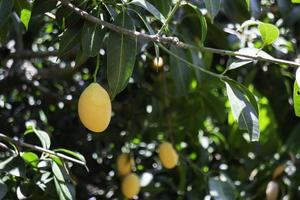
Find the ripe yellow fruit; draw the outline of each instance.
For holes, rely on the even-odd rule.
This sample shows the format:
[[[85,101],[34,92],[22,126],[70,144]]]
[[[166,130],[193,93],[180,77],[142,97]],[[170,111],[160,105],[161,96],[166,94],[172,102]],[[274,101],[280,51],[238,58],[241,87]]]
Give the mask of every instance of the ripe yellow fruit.
[[[119,155],[117,159],[117,168],[120,175],[123,176],[129,174],[131,172],[132,168],[134,165],[134,160],[131,158],[129,154],[128,154],[123,153]]]
[[[275,181],[271,181],[267,184],[266,193],[266,199],[269,200],[277,200],[279,190],[279,186],[277,182]]]
[[[165,168],[170,169],[174,168],[177,165],[178,161],[178,155],[174,148],[173,148],[172,144],[168,142],[163,142],[159,147],[159,157],[162,164]]]
[[[160,69],[162,66],[163,68],[164,62],[162,57],[158,57],[158,59],[156,56],[154,59],[153,57],[153,61],[152,65],[153,63],[153,68],[156,70]]]
[[[105,130],[108,126],[111,118],[111,103],[110,98],[108,94],[104,88],[97,83],[91,83],[82,93],[79,99],[78,106],[78,111],[79,117],[84,126],[88,129],[94,132],[101,132]]]
[[[125,177],[122,182],[122,187],[121,185],[122,192],[124,196],[130,199],[137,195],[139,193],[140,189],[140,181],[138,176],[134,173],[131,173]]]

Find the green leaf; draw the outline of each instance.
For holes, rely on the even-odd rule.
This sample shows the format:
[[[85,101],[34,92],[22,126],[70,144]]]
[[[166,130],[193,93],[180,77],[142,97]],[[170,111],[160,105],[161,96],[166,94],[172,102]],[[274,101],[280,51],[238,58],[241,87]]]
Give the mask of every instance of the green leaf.
[[[54,175],[54,180],[56,189],[60,200],[70,200],[75,199],[75,191],[74,186],[72,186],[69,182],[68,184],[69,178],[65,169],[64,166],[59,166],[56,162],[52,162],[52,171]]]
[[[39,158],[35,153],[31,152],[23,152],[22,151],[21,156],[24,160],[26,162],[35,167],[37,167],[38,161],[39,163]]]
[[[7,187],[5,183],[0,179],[0,200],[2,200],[5,196],[7,192]]]
[[[0,0],[0,27],[1,29],[3,25],[4,26],[11,15],[12,10],[14,5],[14,0]]]
[[[236,199],[235,190],[234,185],[228,180],[222,180],[218,177],[210,177],[209,180],[209,186],[210,194],[213,198],[215,200],[229,200]],[[226,179],[225,176],[224,179]]]
[[[31,17],[31,4],[26,0],[19,0],[15,1],[15,7],[20,18],[26,29],[28,29],[28,25]]]
[[[14,176],[21,177],[26,177],[25,174],[25,165],[24,161],[21,157],[17,156],[15,157],[11,157],[5,160],[0,162],[0,172],[6,173]]]
[[[300,83],[300,67],[298,67],[296,71],[296,75],[295,78],[296,76],[296,81],[299,87]]]
[[[295,115],[298,117],[300,117],[300,89],[298,84],[296,80],[294,83],[294,88],[293,97],[294,107]]]
[[[34,129],[25,132],[24,135],[26,135],[30,133],[34,133],[39,139],[41,143],[43,148],[49,149],[51,144],[51,141],[49,136],[47,132],[40,130],[35,129],[37,128],[32,128]]]
[[[139,6],[143,8],[149,12],[162,23],[164,24],[166,21],[165,17],[151,4],[148,1],[144,0],[134,0],[129,3],[129,4],[133,4]]]
[[[77,46],[80,40],[81,34],[81,29],[77,27],[73,27],[75,28],[70,28],[65,31],[60,38],[59,47],[59,54],[62,55],[74,48],[76,46]]]
[[[300,3],[300,0],[291,0],[292,3]]]
[[[251,0],[245,0],[247,5],[247,9],[250,10],[251,6]]]
[[[127,86],[130,77],[131,77],[134,66],[137,47],[137,43],[136,38],[131,38],[121,33],[111,32],[108,37],[107,44],[109,44],[107,48],[107,77],[110,90],[110,94],[112,99]],[[126,13],[122,12],[117,17],[115,20],[115,24],[122,27],[127,28],[131,30],[136,30],[131,19]]]
[[[215,17],[218,13],[221,7],[221,0],[204,0],[205,5],[208,12],[211,18],[212,21],[212,23]]]
[[[228,83],[230,82],[225,82],[226,86],[227,93],[229,101],[234,118],[238,121],[239,127],[240,129],[245,130],[248,132],[251,138],[251,141],[258,141],[260,132],[259,131],[259,124],[258,115],[256,110],[253,106],[240,90],[232,84]]]
[[[82,29],[81,38],[81,43],[83,52],[87,55],[91,57],[97,56],[99,53],[101,47],[102,41],[104,37],[105,33],[101,26],[97,25],[97,24],[86,21],[85,21],[84,25]],[[97,14],[97,11],[91,13],[93,14],[94,13],[98,18]]]
[[[188,66],[183,62],[173,57],[170,57],[170,71],[172,75],[173,80],[175,84],[176,92],[177,96],[187,96],[188,92],[190,76],[190,70]],[[173,46],[170,48],[170,52],[171,51],[178,56],[185,59],[186,56],[184,50],[181,49]]]
[[[82,48],[78,48],[80,49],[77,51],[75,62],[75,67],[77,67],[81,65],[87,61],[89,57],[83,52]]]
[[[231,70],[239,68],[253,62],[253,60],[241,60],[236,58],[230,57],[228,61],[227,62],[227,70]]]
[[[155,33],[154,31],[148,22],[145,20],[144,19],[139,13],[134,10],[133,10],[137,15],[143,22],[149,32],[149,33],[154,35]],[[160,57],[159,56],[159,49],[158,45],[154,42],[153,42],[155,50],[156,58]]]
[[[300,133],[299,135],[300,129],[300,124],[296,125],[288,135],[288,139],[286,140],[285,147],[289,148],[287,149],[289,150],[296,154],[299,153],[300,153]]]
[[[52,151],[59,152],[60,152],[68,154],[72,156],[85,163],[86,163],[86,161],[83,155],[77,152],[76,152],[69,150],[61,148],[57,149],[55,149]]]
[[[275,26],[271,24],[267,23],[261,23],[263,22],[259,23],[258,28],[261,35],[262,39],[264,43],[264,45],[269,45],[273,43],[278,39],[279,35],[279,29]]]

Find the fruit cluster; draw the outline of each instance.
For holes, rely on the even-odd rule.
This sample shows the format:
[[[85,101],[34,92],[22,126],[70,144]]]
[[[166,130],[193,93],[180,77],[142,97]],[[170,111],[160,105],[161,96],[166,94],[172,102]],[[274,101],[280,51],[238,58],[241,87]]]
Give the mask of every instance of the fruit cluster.
[[[94,132],[102,132],[108,127],[111,117],[112,108],[111,107],[111,101],[109,96],[105,89],[98,84],[94,82],[89,85],[82,93],[79,99],[78,106],[78,112],[80,120],[85,127],[90,130]],[[121,188],[122,192],[125,197],[130,199],[134,197],[139,193],[140,189],[140,181],[138,175],[132,172],[134,167],[134,159],[128,154],[123,153],[118,156],[117,162],[117,169],[122,181]],[[158,149],[159,158],[163,166],[167,169],[171,169],[176,167],[179,158],[177,153],[172,144],[168,142],[163,142]],[[161,65],[163,63],[155,63]],[[158,61],[161,62],[162,60]]]
[[[138,175],[132,172],[134,165],[134,159],[128,154],[123,153],[118,156],[117,162],[117,166],[118,172],[121,177],[121,188],[122,192],[125,197],[130,199],[134,197],[139,193],[140,189],[140,183]],[[168,142],[164,142],[159,146],[158,151],[159,157],[162,164],[165,168],[170,169],[175,168],[178,162],[178,155],[172,144]]]

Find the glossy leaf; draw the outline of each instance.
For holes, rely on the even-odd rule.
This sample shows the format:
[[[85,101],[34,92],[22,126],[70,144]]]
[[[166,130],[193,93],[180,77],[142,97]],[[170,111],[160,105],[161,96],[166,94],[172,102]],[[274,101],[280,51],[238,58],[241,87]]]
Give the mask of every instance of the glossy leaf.
[[[241,84],[236,81],[232,79],[226,79],[226,81],[235,87],[243,93],[243,95],[245,95],[248,99],[251,104],[255,109],[256,113],[260,114],[259,113],[258,103],[256,99],[256,98],[252,92],[250,92],[248,88],[242,84]]]
[[[300,3],[300,0],[291,0],[293,4],[294,3]]]
[[[208,12],[212,20],[213,21],[215,17],[218,13],[221,7],[221,0],[204,0],[205,5]]]
[[[99,53],[105,33],[104,30],[102,30],[101,26],[97,25],[97,24],[86,21],[85,21],[84,25],[82,29],[81,38],[81,43],[83,52],[87,55],[91,57],[93,57],[99,54]],[[94,14],[97,16],[95,12]]]
[[[210,194],[213,198],[215,200],[229,200],[236,199],[235,196],[234,185],[230,182],[227,180],[222,181],[219,177],[210,177],[209,180],[209,186]]]
[[[60,152],[68,154],[84,162],[85,164],[86,162],[86,161],[83,155],[77,152],[76,152],[69,150],[60,148],[58,149],[54,149],[55,152]]]
[[[271,24],[267,23],[259,23],[258,28],[261,35],[263,41],[265,45],[269,45],[273,43],[278,39],[279,35],[279,29],[275,26]]]
[[[76,46],[77,46],[80,40],[81,34],[81,30],[77,27],[78,28],[74,27],[75,28],[70,28],[65,31],[60,38],[59,47],[59,54],[62,55],[74,48]]]
[[[164,24],[166,20],[164,16],[151,4],[148,1],[144,0],[134,0],[129,3],[129,4],[133,4],[139,6],[143,8],[149,12],[155,17],[162,23]]]
[[[227,69],[230,70],[236,69],[246,65],[253,62],[253,60],[242,60],[235,58],[230,57],[227,63]]]
[[[67,179],[66,181],[66,172],[63,166],[59,166],[56,162],[53,162],[52,165],[52,171],[54,175],[54,180],[56,189],[60,200],[71,200],[75,199],[75,194],[74,185],[73,187],[70,183],[69,184]]]
[[[239,127],[240,129],[245,130],[247,131],[251,138],[251,141],[258,141],[260,132],[259,131],[259,126],[258,115],[255,109],[241,91],[233,85],[225,81],[227,93],[233,115],[236,121],[238,121]]]
[[[0,0],[0,28],[5,25],[5,24],[11,15],[12,10],[14,5],[14,0]]]
[[[21,156],[24,160],[26,162],[35,167],[37,167],[38,161],[39,163],[39,158],[35,153],[31,152],[23,152],[22,151]]]
[[[15,6],[18,14],[20,18],[20,19],[24,25],[26,29],[28,29],[28,25],[31,17],[31,4],[26,0],[18,0],[16,1],[15,2]]]
[[[25,136],[26,135],[30,133],[34,133],[39,139],[41,143],[43,148],[49,149],[51,144],[51,141],[49,136],[47,132],[41,130],[37,130],[36,128],[31,129],[33,130],[27,131],[25,132]]]
[[[136,39],[131,38],[121,33],[111,32],[107,40],[107,44],[109,44],[107,47],[107,76],[110,92],[111,97],[113,98],[127,86],[130,77],[131,77],[134,66],[137,47],[137,43]],[[122,12],[118,16],[115,21],[115,24],[119,26],[133,30],[135,29],[133,23],[131,19],[127,14]]]
[[[293,101],[294,103],[294,111],[296,116],[300,117],[300,89],[298,84],[296,80],[294,83]]]

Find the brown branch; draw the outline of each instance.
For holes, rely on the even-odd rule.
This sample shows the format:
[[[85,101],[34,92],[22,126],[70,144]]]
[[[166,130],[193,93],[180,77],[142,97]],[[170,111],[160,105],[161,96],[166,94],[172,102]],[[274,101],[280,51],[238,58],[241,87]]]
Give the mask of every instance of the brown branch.
[[[87,13],[86,11],[82,10],[71,3],[67,0],[54,0],[59,1],[65,6],[80,16],[84,19],[91,22],[105,27],[113,31],[132,37],[139,38],[154,42],[162,43],[166,43],[174,45],[179,48],[190,49],[198,51],[208,52],[218,54],[230,56],[238,56],[256,60],[260,61],[264,61],[273,63],[282,64],[299,67],[300,63],[285,60],[274,58],[270,58],[262,57],[258,55],[253,55],[243,54],[238,52],[220,49],[211,48],[207,47],[199,47],[185,43],[181,41],[176,37],[172,37],[160,36],[158,34],[154,35],[147,34],[117,26],[108,22],[102,20]]]
[[[132,37],[144,39],[150,41],[163,43],[167,43],[175,45],[179,47],[181,43],[177,37],[168,37],[156,35],[151,35],[131,30],[121,27],[115,25],[105,21],[93,16],[86,12],[87,11],[82,10],[71,3],[67,0],[57,0],[55,1],[59,1],[65,6],[80,16],[84,19],[91,22],[107,28],[116,32]]]
[[[85,166],[86,166],[86,163],[82,161],[65,155],[48,149],[43,148],[39,146],[34,145],[26,143],[16,139],[11,138],[1,133],[0,134],[0,139],[8,141],[14,144],[19,146],[23,146],[39,152],[44,153],[51,155],[53,155],[68,161],[79,164]]]

